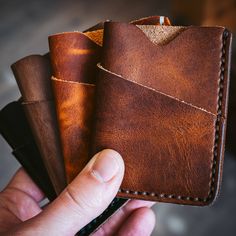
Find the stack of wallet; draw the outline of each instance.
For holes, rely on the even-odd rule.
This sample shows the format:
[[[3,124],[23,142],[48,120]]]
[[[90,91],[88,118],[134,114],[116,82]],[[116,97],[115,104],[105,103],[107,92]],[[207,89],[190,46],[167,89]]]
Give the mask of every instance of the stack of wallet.
[[[139,199],[180,204],[203,206],[212,203],[218,194],[222,175],[228,99],[230,59],[232,34],[224,27],[178,26],[171,26],[168,17],[151,16],[126,23],[107,21],[98,24],[82,32],[77,31],[60,33],[49,36],[49,53],[42,55],[30,55],[19,60],[11,66],[22,97],[6,106],[0,111],[0,131],[13,150],[13,154],[49,199],[53,201],[84,167],[94,154],[106,148],[114,149],[122,155],[125,163],[125,175],[117,196],[103,214],[97,218],[78,233],[82,235],[90,234],[110,216],[130,199]]]

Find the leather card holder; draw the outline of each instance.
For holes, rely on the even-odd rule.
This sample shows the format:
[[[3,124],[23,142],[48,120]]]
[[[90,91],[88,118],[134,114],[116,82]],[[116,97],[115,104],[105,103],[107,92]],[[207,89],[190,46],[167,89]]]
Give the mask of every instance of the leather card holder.
[[[93,133],[92,150],[91,155],[105,148],[112,148],[120,152],[124,159],[126,169],[124,179],[118,194],[119,197],[131,198],[194,205],[208,205],[214,200],[218,193],[221,179],[226,125],[230,59],[231,33],[222,27],[191,27],[142,25],[141,26],[115,22],[106,22],[104,30],[102,58],[98,67],[100,71],[96,87],[96,98]]]

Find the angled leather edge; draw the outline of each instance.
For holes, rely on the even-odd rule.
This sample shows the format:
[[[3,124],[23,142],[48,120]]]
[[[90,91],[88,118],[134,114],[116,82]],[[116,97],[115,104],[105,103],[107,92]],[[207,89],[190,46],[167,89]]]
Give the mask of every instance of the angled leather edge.
[[[116,22],[109,22],[105,24],[103,54],[101,63],[103,67],[130,80],[135,81],[139,83],[197,106],[216,114],[217,100],[218,77],[220,62],[223,27],[193,27],[165,26],[161,27],[157,26],[142,26],[142,28],[148,28],[145,32],[138,27],[128,24]],[[160,38],[168,42],[163,45],[162,42],[154,43],[152,41]],[[204,99],[199,99],[199,97],[204,97]]]
[[[103,70],[100,73],[99,82],[97,90],[97,98],[94,131],[94,139],[93,154],[105,148],[109,147],[120,152],[124,160],[126,167],[125,174],[118,197],[133,198],[156,201],[174,202],[175,198],[180,198],[177,203],[186,204],[185,197],[192,196],[200,200],[208,195],[208,188],[210,168],[210,157],[212,154],[212,147],[214,144],[214,125],[216,116],[176,100],[110,73]],[[169,198],[163,199],[167,195],[173,197]],[[200,173],[196,170],[202,169]]]

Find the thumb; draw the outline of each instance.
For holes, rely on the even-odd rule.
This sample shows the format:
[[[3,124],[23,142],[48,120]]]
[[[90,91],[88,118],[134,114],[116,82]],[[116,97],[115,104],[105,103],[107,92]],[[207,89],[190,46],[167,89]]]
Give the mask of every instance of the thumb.
[[[30,221],[26,222],[26,226],[33,230],[34,235],[40,234],[41,235],[73,235],[105,210],[117,193],[123,178],[124,172],[124,164],[122,158],[119,153],[110,149],[106,149],[95,155],[79,175],[67,187],[60,195],[57,199],[52,202],[44,211]]]

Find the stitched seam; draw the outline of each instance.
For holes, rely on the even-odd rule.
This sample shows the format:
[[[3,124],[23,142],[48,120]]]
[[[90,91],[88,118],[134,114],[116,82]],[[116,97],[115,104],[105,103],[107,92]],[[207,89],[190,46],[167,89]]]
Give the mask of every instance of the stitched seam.
[[[226,49],[225,51],[227,36],[228,38],[228,33],[229,32],[225,31],[223,32],[222,41],[221,57],[220,70],[220,76],[218,82],[219,80],[217,103],[217,119],[215,125],[215,136],[213,154],[213,160],[211,168],[211,172],[209,186],[210,187],[208,195],[206,198],[195,198],[187,196],[183,196],[171,194],[170,195],[166,194],[160,194],[152,192],[138,191],[119,189],[119,192],[128,194],[137,195],[149,196],[156,197],[164,199],[174,199],[188,201],[202,202],[206,202],[211,198],[214,191],[215,176],[217,163],[216,159],[218,155],[218,142],[220,142],[219,135],[219,130],[220,126],[219,124],[221,117],[222,109],[223,89],[224,89],[223,85],[224,79],[225,65],[225,61]],[[96,218],[84,228],[79,232],[82,234],[86,234],[88,230],[96,224],[97,220],[98,219]],[[99,218],[103,217],[103,215],[111,210],[114,206],[114,202],[112,202],[110,206],[98,217]],[[101,67],[101,64],[97,66]]]
[[[203,108],[197,106],[185,101],[170,95],[153,88],[150,87],[139,83],[135,81],[130,79],[126,79],[124,78],[120,75],[110,71],[106,69],[100,64],[98,62],[97,66],[101,69],[122,79],[135,84],[147,89],[151,90],[157,93],[179,102],[191,107],[195,109],[200,110],[203,112],[210,114],[214,116],[216,116],[217,115]]]
[[[209,185],[209,189],[208,196],[205,198],[200,198],[196,197],[196,198],[189,196],[184,196],[173,194],[168,194],[160,193],[162,194],[151,192],[141,191],[137,191],[122,189],[119,190],[120,193],[124,193],[134,195],[150,196],[165,199],[173,199],[196,202],[206,202],[210,200],[213,196],[213,194],[215,190],[215,179],[216,173],[217,161],[218,151],[219,153],[218,145],[220,142],[219,134],[220,126],[220,122],[222,115],[222,104],[224,88],[224,77],[226,60],[225,55],[226,57],[226,42],[228,35],[228,31],[226,30],[223,32],[222,39],[221,57],[220,62],[220,74],[218,82],[218,86],[217,107],[217,118],[215,124],[215,135],[214,142],[213,155],[213,159],[211,167],[211,171]]]

